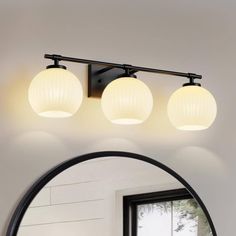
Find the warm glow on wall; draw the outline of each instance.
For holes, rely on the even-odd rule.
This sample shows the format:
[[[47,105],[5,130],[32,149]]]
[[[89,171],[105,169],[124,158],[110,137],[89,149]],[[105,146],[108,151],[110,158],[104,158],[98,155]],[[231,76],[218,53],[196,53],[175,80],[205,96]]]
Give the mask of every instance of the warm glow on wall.
[[[181,130],[201,130],[209,128],[214,121],[216,116],[217,110],[216,102],[212,94],[207,90],[199,86],[191,85],[193,86],[185,86],[179,89],[173,93],[169,100],[168,107],[168,115],[170,120],[174,127]]]
[[[77,78],[77,77],[67,70],[62,68],[50,68],[45,70],[44,70],[35,76],[30,85],[29,91],[28,93],[29,101],[33,109],[38,115],[46,117],[60,118],[72,116],[79,108],[81,104],[83,96],[83,92],[81,84]]]
[[[125,77],[114,80],[110,83],[105,89],[103,93],[101,102],[103,111],[107,119],[116,124],[138,124],[144,122],[149,116],[152,110],[153,100],[151,92],[149,88],[141,81],[137,79],[129,77]]]

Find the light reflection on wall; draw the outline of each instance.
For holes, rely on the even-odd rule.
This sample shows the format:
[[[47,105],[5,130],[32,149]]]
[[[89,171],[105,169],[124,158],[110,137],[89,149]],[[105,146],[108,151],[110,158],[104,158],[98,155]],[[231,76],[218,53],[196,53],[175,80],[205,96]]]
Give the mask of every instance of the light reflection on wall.
[[[13,159],[16,152],[20,157],[19,162],[27,163],[29,165],[35,161],[47,159],[52,161],[49,162],[53,163],[55,159],[59,158],[64,159],[67,155],[67,149],[64,143],[59,138],[52,134],[47,132],[41,131],[33,131],[31,132],[27,132],[19,134],[11,141],[10,146],[8,150],[8,158]],[[31,166],[31,168],[37,168],[37,166]]]
[[[220,178],[225,175],[227,175],[227,169],[223,162],[222,158],[221,158],[216,154],[212,151],[206,148],[207,147],[193,146],[187,146],[182,148],[175,150],[174,154],[170,157],[170,162],[175,164],[175,169],[178,170],[180,166],[182,168],[180,169],[185,169],[188,173],[188,169],[189,170],[196,172],[191,174],[201,174]]]
[[[103,138],[98,140],[94,140],[90,145],[85,148],[88,151],[86,152],[91,152],[91,150],[95,151],[114,150],[118,150],[122,151],[133,152],[135,149],[135,152],[140,153],[141,153],[141,149],[136,143],[129,140],[130,139],[122,138],[116,138],[110,137],[112,138]]]

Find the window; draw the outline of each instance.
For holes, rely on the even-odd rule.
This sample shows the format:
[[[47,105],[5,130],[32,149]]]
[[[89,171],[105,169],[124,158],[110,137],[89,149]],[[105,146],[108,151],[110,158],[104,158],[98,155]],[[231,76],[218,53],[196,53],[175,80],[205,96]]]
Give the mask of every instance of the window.
[[[196,201],[185,189],[177,189],[179,190],[174,190],[151,193],[134,195],[124,197],[123,202],[124,210],[123,208],[124,224],[124,236],[211,236],[212,234],[206,217],[201,208]]]

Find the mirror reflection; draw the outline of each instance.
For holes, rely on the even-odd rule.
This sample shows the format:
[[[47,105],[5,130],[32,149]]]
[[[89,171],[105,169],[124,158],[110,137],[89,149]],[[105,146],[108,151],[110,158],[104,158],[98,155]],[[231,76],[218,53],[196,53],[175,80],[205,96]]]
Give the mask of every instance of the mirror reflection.
[[[20,226],[17,236],[88,236],[109,236],[113,235],[120,236],[211,236],[212,234],[207,220],[201,208],[184,187],[184,186],[173,177],[159,168],[143,161],[121,157],[104,157],[80,163],[66,170],[58,175],[47,184],[39,193],[32,202],[25,214]]]

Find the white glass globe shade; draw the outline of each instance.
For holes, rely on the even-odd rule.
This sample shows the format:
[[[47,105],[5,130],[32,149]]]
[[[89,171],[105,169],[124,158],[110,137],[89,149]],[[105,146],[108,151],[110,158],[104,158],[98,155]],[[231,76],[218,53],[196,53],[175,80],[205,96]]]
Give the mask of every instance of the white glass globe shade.
[[[116,124],[128,124],[126,125],[134,124],[138,124],[144,122],[149,116],[152,110],[153,104],[153,99],[152,94],[150,90],[146,84],[139,80],[134,78],[128,77],[122,77],[111,82],[105,89],[102,95],[101,103],[102,105],[102,109],[107,119]]]
[[[210,127],[214,121],[217,113],[217,107],[216,102],[212,94],[207,90],[199,86],[184,86],[173,93],[170,98],[168,104],[168,115],[170,120],[174,127],[181,130],[201,130],[206,129]]]
[[[29,102],[33,109],[38,115],[46,117],[59,118],[67,117],[71,116],[76,113],[80,106],[82,102],[83,96],[83,92],[81,84],[77,77],[69,71],[61,68],[52,68],[44,70],[35,76],[30,85],[28,93]]]

